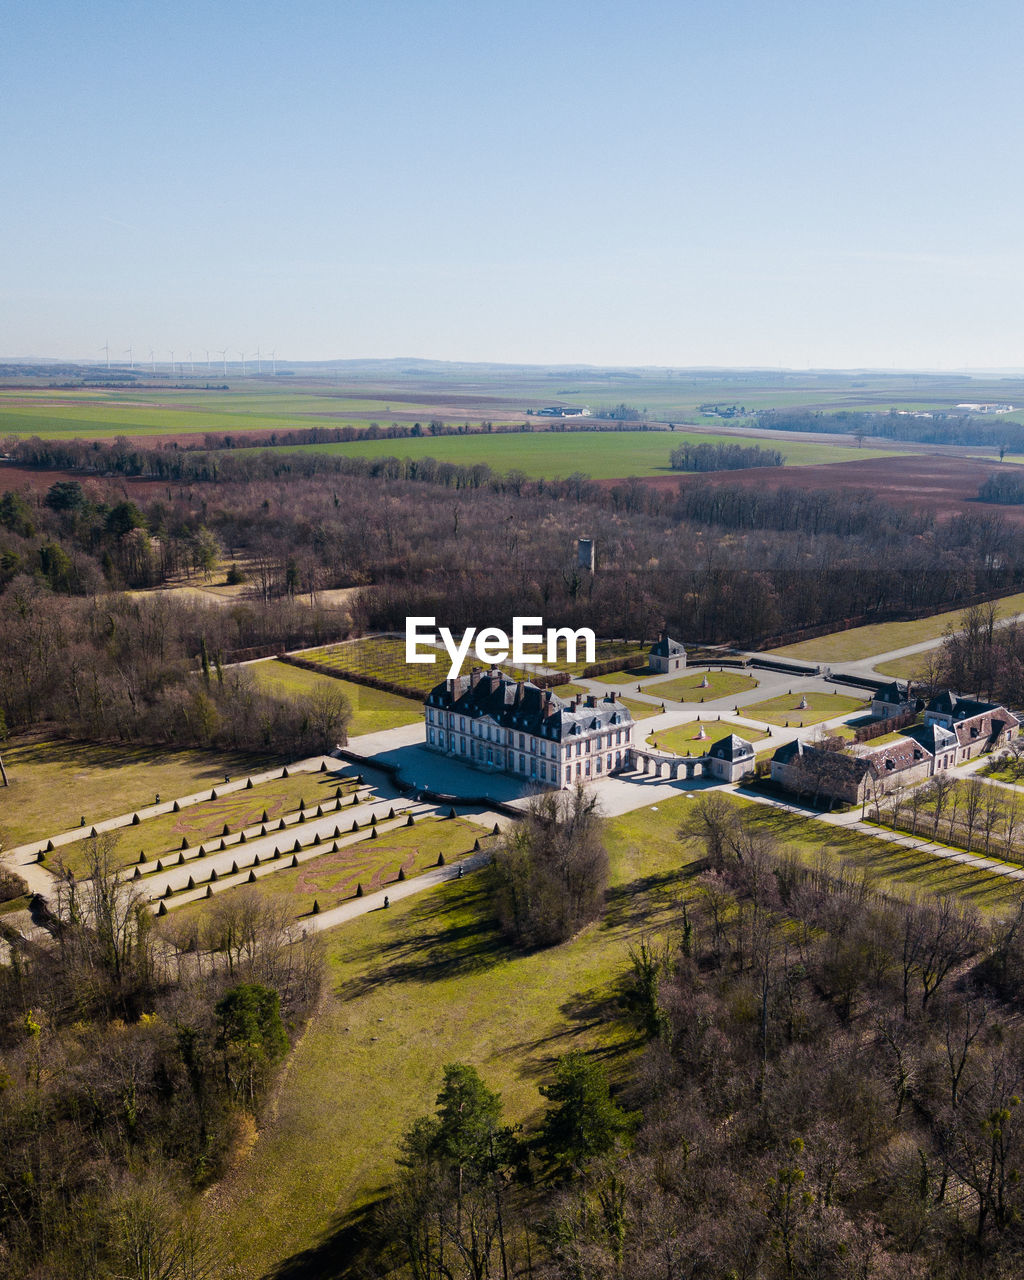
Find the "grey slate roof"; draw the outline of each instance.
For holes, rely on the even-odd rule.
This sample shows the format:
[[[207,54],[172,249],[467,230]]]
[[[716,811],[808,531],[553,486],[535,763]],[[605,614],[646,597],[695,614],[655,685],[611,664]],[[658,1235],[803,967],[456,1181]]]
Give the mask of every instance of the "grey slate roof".
[[[661,657],[679,656],[685,653],[685,649],[682,643],[671,639],[665,630],[660,639],[650,650],[650,656]]]
[[[755,753],[752,744],[732,733],[712,745],[708,753],[709,757],[732,762],[739,762],[753,757]]]
[[[875,694],[873,700],[886,704],[901,705],[908,700],[907,686],[898,681],[893,682],[880,688]]]
[[[502,727],[560,741],[594,731],[632,724],[632,717],[627,707],[610,697],[566,700],[529,682],[518,682],[496,668],[484,673],[477,671],[440,683],[426,696],[425,704],[472,718],[488,717]]]
[[[956,735],[952,731],[941,725],[935,724],[924,724],[910,727],[903,731],[904,736],[914,740],[929,753],[934,756],[953,748],[957,745]]]
[[[960,697],[950,690],[944,690],[928,703],[926,710],[945,715],[950,715],[957,721],[1000,709],[998,704]]]

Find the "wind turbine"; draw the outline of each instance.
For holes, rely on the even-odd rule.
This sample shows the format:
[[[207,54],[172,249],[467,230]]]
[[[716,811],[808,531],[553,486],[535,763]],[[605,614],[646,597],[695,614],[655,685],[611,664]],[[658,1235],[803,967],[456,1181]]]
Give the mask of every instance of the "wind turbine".
[[[174,358],[175,354],[172,348],[170,351],[170,365],[172,377],[174,375],[175,369]]]
[[[223,376],[227,378],[227,363],[226,359],[227,349],[218,349],[223,361]]]
[[[246,376],[246,353],[243,351],[239,351],[241,359],[241,376],[244,377]]]
[[[156,371],[155,352],[154,349],[150,349],[150,354],[152,373],[155,375]]]
[[[194,376],[194,365],[193,354],[191,350],[189,350],[188,355],[190,366],[190,371]]]
[[[210,350],[205,348],[206,352],[206,361],[207,369],[210,370]]]
[[[273,373],[276,377],[276,348],[271,354],[271,358],[273,363]]]
[[[134,368],[133,355],[133,349],[131,344],[125,353],[128,354],[130,367],[132,369]]]
[[[104,351],[106,358],[106,368],[110,369],[110,356],[109,341],[105,341],[105,345],[97,350]]]
[[[261,357],[260,347],[258,345],[256,354],[258,370],[258,374],[262,374]]]

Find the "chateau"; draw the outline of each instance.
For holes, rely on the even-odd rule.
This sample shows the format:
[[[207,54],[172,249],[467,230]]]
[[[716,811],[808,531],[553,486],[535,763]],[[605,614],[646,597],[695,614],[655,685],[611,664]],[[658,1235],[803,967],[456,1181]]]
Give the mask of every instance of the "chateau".
[[[529,682],[516,681],[497,669],[451,678],[433,688],[425,700],[426,746],[474,767],[562,789],[576,781],[602,777],[627,764],[635,726],[630,711],[611,693],[603,699],[591,696],[566,700]]]

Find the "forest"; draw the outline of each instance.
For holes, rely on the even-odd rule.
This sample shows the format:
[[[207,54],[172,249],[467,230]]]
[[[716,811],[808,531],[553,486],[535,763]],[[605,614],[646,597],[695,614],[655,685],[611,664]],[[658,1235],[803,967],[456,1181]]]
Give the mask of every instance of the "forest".
[[[844,410],[828,412],[792,408],[760,411],[755,416],[756,425],[765,429],[805,432],[851,434],[862,438],[870,436],[932,444],[975,446],[999,449],[1001,458],[1005,452],[1024,452],[1024,425],[1012,420],[960,411],[892,411],[879,413]]]

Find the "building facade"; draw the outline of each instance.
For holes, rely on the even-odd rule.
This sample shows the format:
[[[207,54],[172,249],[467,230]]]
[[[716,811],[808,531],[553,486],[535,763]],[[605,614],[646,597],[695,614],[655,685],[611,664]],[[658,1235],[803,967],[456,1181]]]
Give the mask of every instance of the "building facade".
[[[602,700],[594,696],[566,700],[529,682],[517,681],[496,669],[448,679],[431,690],[424,703],[426,747],[484,771],[501,773],[541,785],[560,788],[613,773],[627,762],[628,749],[633,743],[634,722],[629,711],[612,692]]]
[[[667,631],[663,631],[660,640],[649,650],[649,669],[652,673],[665,674],[686,669],[686,656],[684,646],[679,642],[670,638]]]
[[[710,776],[724,782],[733,783],[754,770],[755,764],[755,751],[752,744],[732,733],[713,744],[707,753],[705,776]]]

